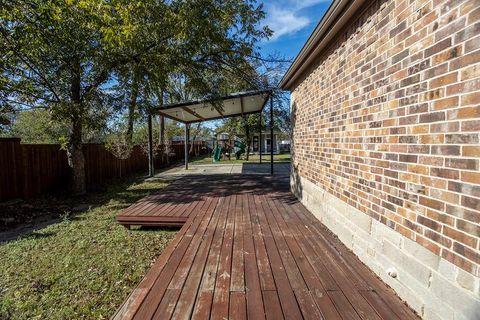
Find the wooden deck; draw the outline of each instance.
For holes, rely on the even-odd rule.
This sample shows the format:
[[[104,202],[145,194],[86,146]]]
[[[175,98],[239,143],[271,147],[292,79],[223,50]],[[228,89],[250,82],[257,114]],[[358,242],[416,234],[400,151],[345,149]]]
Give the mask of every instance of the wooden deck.
[[[159,194],[143,199],[119,215],[119,221],[127,217],[130,224],[162,225],[178,218],[186,220],[175,238],[162,253],[141,282],[115,314],[113,319],[285,319],[418,319],[415,314],[401,300],[334,237],[327,231],[323,225],[294,198],[288,190],[288,178],[240,176],[217,176],[187,177],[177,181]]]

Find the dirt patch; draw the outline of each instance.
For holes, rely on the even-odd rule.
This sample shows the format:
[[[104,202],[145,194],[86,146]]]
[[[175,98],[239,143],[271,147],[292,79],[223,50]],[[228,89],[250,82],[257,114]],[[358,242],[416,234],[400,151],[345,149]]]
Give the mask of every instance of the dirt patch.
[[[11,231],[19,227],[23,227],[31,225],[37,225],[48,221],[61,219],[80,212],[86,211],[92,206],[88,204],[74,203],[70,199],[48,198],[39,199],[26,201],[18,200],[0,204],[0,232]]]

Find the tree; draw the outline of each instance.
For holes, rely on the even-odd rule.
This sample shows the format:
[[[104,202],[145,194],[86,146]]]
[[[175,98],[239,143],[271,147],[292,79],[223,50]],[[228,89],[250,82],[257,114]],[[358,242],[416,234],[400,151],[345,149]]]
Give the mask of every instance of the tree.
[[[49,111],[42,109],[33,109],[35,110],[23,111],[16,116],[11,129],[10,135],[21,138],[23,143],[29,143],[52,144],[60,142],[60,137],[64,137],[68,134],[68,130],[67,126],[62,125],[54,121]]]
[[[115,60],[120,37],[112,37],[118,25],[114,20],[111,13],[115,7],[101,0],[94,0],[74,2],[34,1],[13,1],[4,1],[0,11],[2,47],[0,53],[5,63],[1,65],[2,71],[1,88],[2,104],[14,106],[18,109],[27,108],[51,108],[52,119],[68,126],[68,137],[66,143],[69,164],[72,168],[73,179],[72,190],[73,194],[82,194],[86,191],[84,161],[82,147],[85,129],[98,124],[105,115],[108,96],[105,86],[111,71],[121,60]]]
[[[60,144],[67,139],[69,131],[68,126],[53,119],[50,110],[46,109],[34,109],[30,110],[27,110],[17,113],[8,132],[9,136],[17,137],[21,138],[23,143],[38,144]],[[104,142],[105,133],[104,132],[104,127],[93,130],[86,130],[84,133],[84,141],[91,143],[100,143]]]
[[[139,108],[146,110],[153,106],[162,105],[165,91],[166,99],[172,102],[184,101],[193,98],[213,97],[226,93],[219,89],[227,79],[244,78],[251,66],[250,59],[258,56],[255,45],[261,39],[272,33],[268,28],[258,28],[258,23],[264,16],[261,6],[257,6],[255,1],[249,0],[219,1],[192,0],[188,1],[176,1],[164,3],[163,10],[155,9],[151,2],[144,2],[129,14],[129,18],[134,22],[135,27],[132,32],[132,39],[127,46],[133,52],[143,52],[118,69],[119,86],[127,88],[125,103],[128,112],[126,133],[127,141],[131,141],[134,123],[142,112]],[[151,49],[152,43],[156,43],[155,48]]]
[[[4,105],[0,105],[0,136],[7,135],[11,127],[12,122],[11,120],[13,111],[15,111],[10,107],[12,106]]]
[[[216,76],[223,70],[233,75],[243,73],[242,69],[249,66],[249,58],[258,56],[256,42],[272,34],[268,28],[259,28],[259,22],[265,16],[261,6],[257,6],[254,0],[234,0],[228,1],[202,0],[164,1],[148,0],[136,2],[124,0],[85,0],[79,1],[5,0],[0,9],[0,34],[2,41],[0,48],[0,96],[2,108],[51,108],[53,120],[68,126],[68,137],[66,144],[69,164],[72,168],[72,193],[81,194],[86,192],[83,147],[85,130],[101,123],[114,111],[109,108],[118,97],[119,85],[127,92],[128,109],[127,136],[131,134],[139,95],[146,102],[146,107],[159,103],[154,93],[164,86],[171,75],[176,73],[185,75],[188,80],[188,86],[198,96],[214,96],[219,94],[218,84],[223,78]]]

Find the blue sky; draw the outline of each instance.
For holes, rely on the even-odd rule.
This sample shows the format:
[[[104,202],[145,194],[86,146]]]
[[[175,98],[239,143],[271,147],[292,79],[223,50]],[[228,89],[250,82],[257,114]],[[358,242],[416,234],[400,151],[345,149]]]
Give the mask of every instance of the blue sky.
[[[331,0],[276,0],[272,1],[263,1],[266,14],[265,22],[274,32],[273,37],[267,41],[264,41],[261,45],[262,55],[266,56],[269,54],[277,53],[288,58],[294,58],[298,53],[315,27],[318,23],[330,4]]]
[[[288,59],[292,59],[297,55],[331,3],[331,0],[275,0],[273,1],[263,1],[266,14],[264,24],[268,25],[274,32],[273,37],[267,41],[262,42],[260,46],[262,55],[265,57],[271,54],[278,54]],[[205,122],[206,126],[212,129],[219,125],[221,121],[215,120]]]

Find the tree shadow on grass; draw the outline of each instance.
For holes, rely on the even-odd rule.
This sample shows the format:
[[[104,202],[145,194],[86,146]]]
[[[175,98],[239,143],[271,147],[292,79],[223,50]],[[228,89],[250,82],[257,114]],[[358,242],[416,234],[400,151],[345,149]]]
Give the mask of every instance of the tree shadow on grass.
[[[40,232],[34,231],[22,237],[22,239],[40,239],[47,238],[53,236],[57,234],[56,232],[50,232],[52,231],[46,232]]]
[[[121,180],[111,181],[110,184],[98,189],[103,191],[89,193],[85,196],[75,197],[70,197],[63,194],[51,195],[16,203],[1,205],[2,215],[16,219],[11,224],[0,226],[0,243],[12,241],[22,238],[35,237],[33,238],[47,237],[49,233],[37,232],[49,226],[66,220],[71,221],[79,221],[85,219],[84,213],[106,205],[113,201],[118,202],[105,209],[115,214],[133,203],[137,200],[148,195],[157,193],[165,187],[159,188],[158,181],[152,184],[151,188],[147,185],[140,188],[135,188],[135,184],[139,184],[144,182],[142,178],[130,178],[132,177]]]
[[[106,188],[104,192],[93,193],[80,197],[66,197],[62,198],[46,197],[41,201],[34,200],[26,202],[31,211],[44,207],[50,209],[48,217],[42,217],[43,221],[33,220],[26,226],[16,228],[0,233],[0,242],[14,240],[31,232],[40,230],[52,224],[58,223],[64,219],[76,221],[85,219],[85,212],[101,207],[106,206],[102,211],[101,215],[116,215],[136,201],[145,198],[140,201],[161,203],[167,201],[173,204],[185,204],[205,200],[205,197],[219,197],[232,194],[254,193],[259,194],[268,194],[274,191],[288,191],[288,176],[253,176],[236,174],[226,176],[218,175],[208,175],[186,176],[178,179],[165,186],[157,180],[153,181],[145,181],[141,178],[118,180]],[[141,187],[136,187],[139,183],[144,183]],[[151,230],[157,231],[162,229],[155,228]],[[112,218],[112,224],[116,222]]]
[[[56,232],[37,232],[48,225],[45,225],[40,228],[36,228],[33,226],[25,226],[18,229],[13,229],[15,230],[0,233],[0,244],[5,243],[12,241],[27,239],[41,239],[50,237],[56,235]],[[58,220],[54,221],[58,223]]]
[[[10,230],[0,232],[0,244],[21,239],[34,239],[47,238],[56,234],[52,232],[38,232],[50,225],[63,221],[61,219],[55,218],[35,224],[24,224]]]

